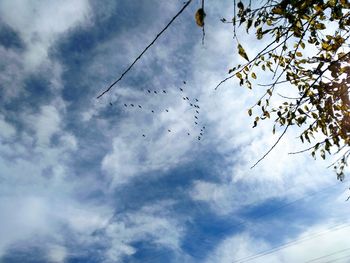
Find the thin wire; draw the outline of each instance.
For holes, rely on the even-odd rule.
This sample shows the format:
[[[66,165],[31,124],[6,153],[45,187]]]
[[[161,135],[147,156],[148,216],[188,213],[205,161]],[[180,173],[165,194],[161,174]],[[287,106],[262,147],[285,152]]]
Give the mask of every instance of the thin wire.
[[[144,54],[156,41],[168,28],[175,20],[188,6],[192,1],[193,0],[188,0],[184,5],[178,12],[169,22],[157,35],[153,40],[140,54],[126,70],[121,74],[119,78],[115,81],[105,90],[99,95],[98,94],[97,99],[101,98],[103,95],[110,91],[112,87],[122,80],[122,79],[131,69]]]
[[[342,257],[336,258],[336,259],[325,262],[322,263],[330,263],[338,261],[343,259],[348,258],[350,257],[350,254],[347,255]]]
[[[346,251],[350,250],[350,248],[345,248],[347,249],[343,249],[329,254],[313,259],[305,262],[304,263],[316,262],[315,261],[329,257],[335,255],[342,253]]]
[[[251,219],[258,219],[263,217],[269,215],[273,214],[282,209],[289,206],[294,204],[306,198],[314,196],[332,188],[339,185],[339,183],[337,183],[330,186],[328,186],[324,188],[319,191],[308,194],[302,197],[292,201],[279,207],[275,209],[270,212],[267,212],[254,217]],[[243,226],[248,226],[248,222],[244,221],[240,223],[227,230],[228,231],[232,230],[233,227],[238,228],[236,227]],[[154,255],[153,257],[146,259],[145,263],[148,262],[152,262],[150,261],[154,259],[164,254],[165,253],[159,253],[158,255]],[[248,257],[240,259],[239,261],[233,261],[236,262],[241,262],[240,260],[244,260],[243,262],[249,261],[253,259],[249,259],[248,261]],[[343,182],[341,183],[348,182],[349,182],[349,180],[347,180]],[[284,244],[285,245],[288,243]],[[251,257],[250,255],[249,258]]]
[[[331,227],[326,230],[321,232],[315,233],[306,237],[294,240],[272,248],[253,255],[233,261],[233,263],[236,262],[241,262],[239,263],[247,262],[268,255],[272,254],[278,251],[297,244],[313,239],[317,237],[331,233],[331,232],[350,227],[350,223],[343,224],[343,223]]]

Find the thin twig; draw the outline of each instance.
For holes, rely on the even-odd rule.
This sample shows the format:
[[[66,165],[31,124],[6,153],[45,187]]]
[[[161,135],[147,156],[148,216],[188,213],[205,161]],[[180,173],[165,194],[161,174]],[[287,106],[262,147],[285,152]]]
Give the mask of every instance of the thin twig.
[[[205,35],[205,24],[204,22],[202,29],[202,45],[204,45]],[[204,0],[202,0],[202,9],[204,14],[205,14],[204,7]]]
[[[126,70],[122,73],[118,79],[114,82],[105,90],[99,95],[98,94],[97,99],[101,98],[103,95],[110,91],[112,87],[122,80],[122,79],[131,69],[136,63],[144,54],[156,41],[168,28],[175,20],[188,6],[192,1],[193,0],[188,0],[180,10],[170,21],[157,35],[153,40],[140,54]]]
[[[274,40],[270,43],[263,49],[252,59],[250,61],[243,65],[239,68],[233,73],[231,73],[231,75],[220,81],[215,88],[216,91],[220,85],[221,86],[224,82],[236,76],[237,73],[240,72],[246,67],[253,63],[258,58],[276,49],[284,43],[282,42],[280,43],[276,46],[268,50],[266,50],[272,46],[272,45],[276,43],[276,41]],[[289,31],[285,31],[281,36],[283,36],[288,33],[289,33]],[[289,39],[292,35],[292,34],[288,36]]]
[[[292,155],[303,153],[313,149],[317,146],[315,145],[318,145],[318,147],[323,144],[327,142],[325,141],[330,138],[327,138],[327,139],[321,142],[319,142],[312,146],[308,148],[298,151],[294,152],[290,152],[287,154]]]
[[[234,0],[234,17],[232,23],[233,21],[233,27],[234,31],[233,34],[234,32],[233,38],[236,38],[236,0]]]
[[[322,76],[333,64],[342,59],[350,54],[350,52],[347,53],[336,60],[331,62],[329,66],[322,71],[319,75],[307,89],[305,90],[303,95],[296,105],[295,109],[294,109],[293,113],[295,113],[301,104],[303,99],[307,96],[308,92],[317,82]],[[268,151],[251,167],[251,169],[253,168],[263,160],[276,146],[285,134],[292,123],[293,122],[289,121],[281,135],[280,135],[276,141]],[[349,149],[349,153],[350,155],[350,151]]]

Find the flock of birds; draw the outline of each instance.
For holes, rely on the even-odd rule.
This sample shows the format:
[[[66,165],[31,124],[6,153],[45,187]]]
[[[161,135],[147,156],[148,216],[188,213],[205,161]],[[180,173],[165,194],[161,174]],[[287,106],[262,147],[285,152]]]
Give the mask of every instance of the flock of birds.
[[[195,136],[199,142],[202,138],[204,134],[206,128],[203,124],[201,127],[200,116],[200,110],[201,108],[199,104],[199,100],[196,98],[189,98],[186,94],[184,88],[179,88],[179,90],[183,100],[188,103],[188,105],[193,111],[193,120],[194,128],[196,128],[191,130],[197,130]],[[141,110],[145,110],[143,106],[139,104],[133,103],[125,103],[122,105],[126,108],[138,108]],[[156,95],[163,94],[167,94],[167,90],[160,90],[160,91],[148,89],[147,88],[146,93],[147,95],[156,94]],[[173,131],[169,127],[167,130],[169,134]],[[155,111],[153,108],[150,112],[154,115]],[[189,132],[188,130],[186,135],[191,136],[190,130]],[[165,109],[165,112],[169,113],[169,109]],[[142,134],[142,137],[146,138],[146,134]],[[112,106],[114,106],[112,102],[108,103]],[[186,81],[183,81],[183,84],[186,85]]]

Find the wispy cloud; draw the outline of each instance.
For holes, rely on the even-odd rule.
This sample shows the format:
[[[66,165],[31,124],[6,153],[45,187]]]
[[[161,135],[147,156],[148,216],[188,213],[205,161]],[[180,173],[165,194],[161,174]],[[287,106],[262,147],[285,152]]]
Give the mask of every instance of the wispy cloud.
[[[339,195],[334,191],[326,198],[315,199],[310,207],[299,205],[299,215],[291,208],[284,211],[294,217],[295,223],[289,231],[280,231],[281,239],[275,240],[278,231],[270,226],[292,225],[282,216],[263,219],[257,223],[255,217],[260,209],[269,211],[267,202],[274,208],[286,204],[308,193],[327,186],[334,178],[321,162],[315,162],[306,156],[289,156],[289,152],[299,147],[292,133],[254,170],[248,169],[275,141],[268,124],[252,129],[246,110],[254,102],[256,93],[246,91],[233,80],[214,92],[215,86],[235,61],[231,28],[221,24],[219,18],[232,16],[232,2],[208,3],[205,46],[201,45],[201,30],[194,24],[193,17],[197,7],[195,2],[143,58],[113,91],[98,101],[95,96],[119,74],[139,53],[183,3],[171,3],[128,1],[124,2],[76,1],[23,3],[18,1],[2,1],[0,5],[1,23],[6,24],[20,40],[21,46],[0,46],[1,62],[1,101],[5,103],[0,116],[0,212],[2,220],[0,230],[0,257],[11,259],[15,254],[32,255],[38,248],[46,261],[61,262],[71,259],[89,259],[96,262],[122,262],[127,259],[143,262],[198,262],[198,258],[204,262],[228,262],[272,247],[276,244],[327,228],[338,221],[329,219],[331,215],[340,215],[346,193]],[[271,256],[271,262],[296,262],[314,256],[309,242]],[[333,251],[345,238],[339,233],[321,245],[325,252]],[[250,41],[246,51],[253,52],[258,46]],[[249,229],[237,227],[234,222],[243,222]],[[321,203],[323,208],[312,214]],[[191,244],[197,237],[201,242]],[[304,215],[309,221],[300,220]]]

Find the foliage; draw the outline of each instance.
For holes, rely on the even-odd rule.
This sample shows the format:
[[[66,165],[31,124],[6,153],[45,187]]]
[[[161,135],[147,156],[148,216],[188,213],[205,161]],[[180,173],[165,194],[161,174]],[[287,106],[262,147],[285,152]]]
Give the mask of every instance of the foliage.
[[[299,152],[311,151],[313,158],[318,154],[324,159],[330,154],[338,155],[336,160],[332,165],[337,170],[338,179],[343,180],[344,176],[344,168],[350,155],[350,104],[348,88],[350,80],[350,50],[348,46],[348,39],[350,35],[350,4],[345,0],[331,0],[327,1],[305,0],[276,1],[266,0],[258,7],[238,2],[236,6],[235,17],[229,22],[223,18],[221,22],[232,23],[236,31],[236,25],[245,27],[247,33],[254,31],[258,41],[266,40],[270,41],[249,61],[248,54],[238,40],[238,52],[247,62],[229,70],[230,76],[222,81],[218,86],[232,77],[238,78],[240,84],[250,89],[253,81],[263,70],[265,75],[272,76],[272,83],[268,84],[265,92],[253,107],[247,111],[250,116],[256,108],[260,108],[261,112],[255,116],[254,128],[260,119],[275,118],[274,133],[277,125],[283,127],[283,131],[276,143],[258,162],[262,160],[275,146],[290,126],[295,125],[302,127],[302,133],[298,136],[302,142],[312,143],[311,147]],[[290,98],[277,93],[277,88],[287,85],[296,91],[297,96]],[[271,106],[271,98],[280,95],[285,101],[276,106]]]

